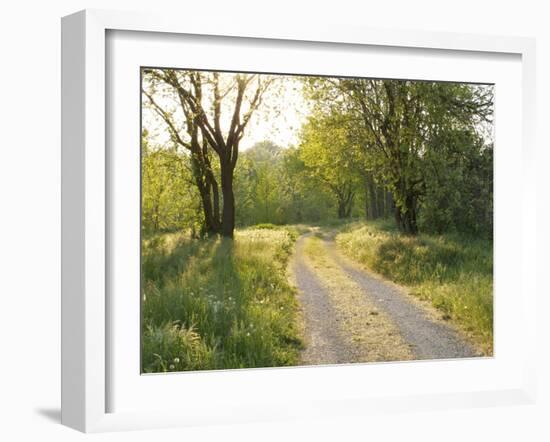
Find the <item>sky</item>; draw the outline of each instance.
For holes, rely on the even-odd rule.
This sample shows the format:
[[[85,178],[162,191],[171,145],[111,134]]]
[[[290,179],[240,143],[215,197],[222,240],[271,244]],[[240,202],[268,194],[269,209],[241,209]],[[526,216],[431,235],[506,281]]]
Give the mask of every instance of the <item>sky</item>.
[[[240,142],[239,149],[243,151],[248,149],[258,142],[269,140],[283,148],[289,147],[297,144],[301,126],[306,120],[311,111],[309,102],[302,97],[301,84],[298,77],[278,75],[277,80],[265,93],[261,105],[253,115]],[[170,145],[170,135],[163,120],[149,108],[147,98],[143,96],[143,127],[149,131],[149,142],[153,145]],[[158,104],[165,108],[177,109],[174,98],[158,93],[153,96]],[[177,121],[183,121],[183,114],[177,112],[173,115]],[[222,118],[222,126],[228,126],[229,121]],[[232,100],[228,96],[226,100],[228,104],[232,104]],[[231,115],[231,110],[227,109],[226,116]],[[235,74],[221,74],[229,77]]]

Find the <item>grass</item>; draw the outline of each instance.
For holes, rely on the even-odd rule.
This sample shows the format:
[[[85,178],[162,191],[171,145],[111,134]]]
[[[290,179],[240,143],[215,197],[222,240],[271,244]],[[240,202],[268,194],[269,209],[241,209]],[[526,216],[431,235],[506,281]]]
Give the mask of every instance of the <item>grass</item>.
[[[220,238],[198,240],[181,233],[162,234],[143,240],[142,260],[142,372],[156,372],[263,367],[296,365],[302,345],[297,324],[298,306],[293,287],[288,284],[285,271],[297,234],[294,228],[253,228],[237,231],[234,240]]]
[[[345,254],[374,271],[396,282],[408,286],[411,294],[428,301],[441,312],[444,319],[452,321],[468,334],[484,354],[493,355],[493,250],[492,241],[451,234],[438,236],[422,235],[415,237],[407,237],[399,234],[385,222],[353,223],[336,236],[337,245]]]

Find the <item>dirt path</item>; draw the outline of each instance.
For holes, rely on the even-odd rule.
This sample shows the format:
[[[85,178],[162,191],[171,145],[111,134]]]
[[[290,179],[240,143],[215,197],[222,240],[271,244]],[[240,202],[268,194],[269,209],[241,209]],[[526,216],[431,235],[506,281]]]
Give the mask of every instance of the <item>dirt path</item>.
[[[419,305],[415,303],[404,293],[404,289],[364,269],[360,268],[342,255],[337,251],[333,241],[325,241],[325,245],[338,264],[361,288],[365,296],[369,296],[378,304],[380,308],[388,313],[396,324],[405,340],[410,344],[416,359],[444,359],[470,357],[478,356],[476,350],[461,337],[449,326],[442,321],[437,320]]]
[[[477,352],[451,328],[409,297],[402,288],[371,273],[342,256],[336,249],[334,241],[316,238],[309,233],[298,239],[295,255],[291,266],[294,282],[300,293],[305,329],[306,348],[302,354],[304,365],[417,359],[445,359],[478,356]]]
[[[306,347],[302,355],[302,362],[307,365],[332,364],[350,362],[351,351],[340,331],[336,313],[333,307],[327,291],[322,285],[310,267],[306,263],[303,250],[305,238],[303,235],[297,242],[295,256],[293,262],[293,272],[296,285],[300,292],[300,300],[302,304],[305,325]]]

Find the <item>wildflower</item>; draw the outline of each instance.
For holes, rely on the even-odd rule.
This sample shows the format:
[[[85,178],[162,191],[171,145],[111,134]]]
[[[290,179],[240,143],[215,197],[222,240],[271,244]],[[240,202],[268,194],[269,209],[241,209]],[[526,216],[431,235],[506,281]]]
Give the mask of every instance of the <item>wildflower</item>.
[[[174,358],[173,362],[176,364],[180,362],[180,360],[177,356],[176,358]]]
[[[174,370],[175,368],[176,367],[172,364],[170,364],[169,368],[170,370]]]
[[[247,332],[246,335],[248,338],[250,336],[250,332]]]

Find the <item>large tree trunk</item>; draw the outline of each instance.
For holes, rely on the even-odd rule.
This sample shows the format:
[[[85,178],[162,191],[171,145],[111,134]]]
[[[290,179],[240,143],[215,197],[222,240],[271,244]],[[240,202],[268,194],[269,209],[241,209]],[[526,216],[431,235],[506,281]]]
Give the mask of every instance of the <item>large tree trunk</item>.
[[[354,192],[350,183],[349,187],[345,185],[343,191],[342,188],[337,189],[333,189],[337,199],[338,209],[338,219],[350,218],[353,205]]]
[[[233,174],[234,170],[230,161],[223,161],[221,164],[221,183],[223,202],[221,225],[221,233],[224,237],[233,238],[235,223],[235,202],[233,188]]]
[[[213,205],[213,217],[216,222],[216,227],[218,232],[219,232],[220,226],[220,203],[218,183],[214,180],[212,181],[211,182],[212,191]]]
[[[345,212],[346,210],[344,201],[340,199],[338,202],[338,208],[337,210],[338,214],[338,218],[341,219],[345,218]]]
[[[418,231],[416,215],[417,210],[416,205],[416,199],[413,195],[408,195],[405,199],[405,207],[395,207],[395,219],[400,231],[408,235],[416,235]]]
[[[195,180],[200,196],[204,219],[204,224],[201,230],[205,234],[210,236],[220,232],[219,201],[219,196],[218,185],[215,179],[212,171],[209,167],[209,162],[207,162],[196,149],[192,156],[192,167]]]
[[[403,177],[400,177],[394,186],[394,194],[396,198],[395,203],[395,218],[400,231],[409,235],[415,235],[418,233],[417,222],[417,210],[418,196],[413,187]]]
[[[371,174],[367,174],[367,186],[369,195],[370,219],[377,219],[379,216],[377,204],[376,190],[374,180]]]
[[[206,175],[206,179],[209,192],[208,198],[210,204],[210,192],[211,194],[211,220],[210,224],[211,228],[209,233],[214,234],[219,234],[221,230],[220,211],[220,204],[219,187],[213,172],[210,168]]]
[[[202,185],[198,186],[203,210],[204,222],[203,232],[207,235],[211,235],[217,233],[216,223],[213,217],[212,207],[212,203],[209,188],[201,184]]]

